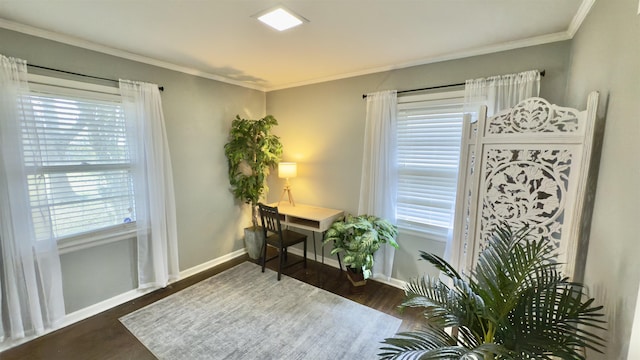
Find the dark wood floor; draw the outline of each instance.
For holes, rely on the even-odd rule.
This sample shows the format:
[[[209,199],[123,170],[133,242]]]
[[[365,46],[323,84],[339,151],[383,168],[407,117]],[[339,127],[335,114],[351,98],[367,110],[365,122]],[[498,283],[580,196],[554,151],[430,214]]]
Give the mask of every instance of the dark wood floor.
[[[66,360],[81,359],[129,359],[142,360],[155,358],[118,320],[118,318],[243,262],[252,260],[245,256],[236,259],[180,281],[134,300],[89,318],[1,353],[0,360],[45,359],[49,360],[62,359]],[[397,308],[404,296],[403,291],[392,286],[369,280],[361,293],[353,292],[345,274],[334,268],[310,260],[306,270],[300,264],[284,270],[284,274],[399,318],[403,319],[400,331],[412,330],[420,326],[421,314],[414,309],[407,309],[401,313]],[[277,261],[272,261],[267,267],[274,269]],[[296,261],[295,255],[290,255],[290,261]]]

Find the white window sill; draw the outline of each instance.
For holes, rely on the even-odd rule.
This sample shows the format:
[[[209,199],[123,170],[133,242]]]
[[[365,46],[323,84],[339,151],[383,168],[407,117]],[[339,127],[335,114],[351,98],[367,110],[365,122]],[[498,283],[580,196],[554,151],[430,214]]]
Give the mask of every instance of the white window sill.
[[[58,240],[58,250],[60,254],[63,254],[120,241],[135,238],[136,234],[136,224],[134,222],[115,226],[110,228],[97,231],[74,236]]]

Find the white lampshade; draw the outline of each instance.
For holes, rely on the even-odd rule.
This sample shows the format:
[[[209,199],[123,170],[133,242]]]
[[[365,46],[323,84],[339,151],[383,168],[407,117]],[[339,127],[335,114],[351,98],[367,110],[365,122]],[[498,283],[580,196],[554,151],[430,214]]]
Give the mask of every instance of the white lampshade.
[[[281,178],[293,178],[297,176],[297,164],[294,162],[280,162],[278,165],[278,177]]]

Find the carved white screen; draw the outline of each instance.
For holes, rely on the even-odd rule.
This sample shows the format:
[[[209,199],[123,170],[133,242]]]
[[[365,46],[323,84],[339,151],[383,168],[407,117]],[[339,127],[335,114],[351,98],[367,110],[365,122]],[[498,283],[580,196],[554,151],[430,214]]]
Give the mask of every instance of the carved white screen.
[[[586,190],[598,94],[593,92],[589,98],[588,110],[584,111],[553,105],[541,98],[530,98],[489,118],[482,111],[478,122],[474,124],[466,123],[463,132],[454,233],[453,264],[463,271],[468,272],[473,269],[479,253],[498,225],[503,222],[519,227],[525,224],[532,228],[533,234],[550,238],[557,250],[558,261],[564,265],[565,275],[572,277],[574,272],[581,228],[581,219],[584,209],[584,195]]]

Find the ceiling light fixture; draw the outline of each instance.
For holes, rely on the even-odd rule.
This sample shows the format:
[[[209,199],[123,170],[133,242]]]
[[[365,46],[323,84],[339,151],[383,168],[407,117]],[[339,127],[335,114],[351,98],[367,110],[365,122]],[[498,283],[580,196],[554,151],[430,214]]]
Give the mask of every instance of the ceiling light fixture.
[[[257,15],[257,19],[269,26],[279,31],[283,31],[296,26],[300,25],[304,22],[309,22],[301,16],[295,15],[291,11],[286,9],[283,7],[279,7],[262,14],[258,16]]]

